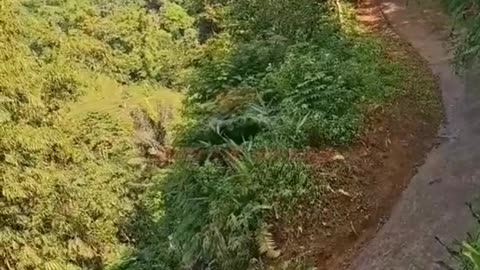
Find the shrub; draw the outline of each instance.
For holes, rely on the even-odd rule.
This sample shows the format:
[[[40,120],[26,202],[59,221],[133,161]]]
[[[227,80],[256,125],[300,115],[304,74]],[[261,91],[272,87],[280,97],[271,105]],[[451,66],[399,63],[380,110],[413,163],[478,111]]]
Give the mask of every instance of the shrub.
[[[194,119],[194,125],[187,129],[188,136],[183,138],[186,144],[195,144],[199,141],[206,141],[213,144],[223,143],[218,135],[230,137],[238,143],[260,136],[259,141],[266,143],[272,139],[283,145],[301,147],[306,145],[317,146],[346,144],[355,139],[361,127],[363,110],[367,105],[384,101],[395,91],[394,86],[400,81],[401,75],[396,73],[395,65],[378,59],[376,55],[384,53],[380,45],[364,37],[354,37],[342,41],[335,37],[331,38],[321,45],[317,45],[313,42],[288,45],[285,39],[278,37],[272,37],[266,40],[245,42],[241,45],[232,46],[229,36],[222,36],[209,42],[213,45],[206,51],[206,60],[202,62],[192,81],[187,107],[188,115]],[[263,110],[251,110],[262,106]]]
[[[247,269],[250,259],[259,255],[258,235],[265,232],[265,222],[274,209],[280,215],[287,213],[297,201],[313,198],[312,192],[315,188],[309,169],[303,164],[293,160],[288,161],[284,156],[278,153],[265,153],[264,157],[256,157],[243,153],[236,157],[227,154],[227,166],[214,160],[208,160],[202,165],[192,161],[183,161],[172,168],[169,174],[151,190],[146,200],[150,220],[158,233],[160,227],[163,232],[156,236],[158,241],[148,241],[149,245],[144,246],[140,249],[136,259],[130,266],[135,269],[173,269],[181,268],[190,269],[196,267],[218,269]],[[169,244],[160,249],[156,243],[161,243],[167,240]],[[166,265],[175,265],[170,268]]]

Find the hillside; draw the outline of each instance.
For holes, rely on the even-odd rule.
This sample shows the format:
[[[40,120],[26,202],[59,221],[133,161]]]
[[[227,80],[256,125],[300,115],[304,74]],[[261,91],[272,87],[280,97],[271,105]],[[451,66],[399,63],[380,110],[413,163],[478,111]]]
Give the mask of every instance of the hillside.
[[[0,3],[0,172],[2,227],[0,231],[0,270],[58,269],[239,269],[338,269],[355,245],[365,240],[379,221],[386,215],[411,175],[413,169],[430,146],[441,118],[441,111],[434,78],[410,48],[382,30],[358,21],[353,4],[347,1],[183,0],[5,0]]]

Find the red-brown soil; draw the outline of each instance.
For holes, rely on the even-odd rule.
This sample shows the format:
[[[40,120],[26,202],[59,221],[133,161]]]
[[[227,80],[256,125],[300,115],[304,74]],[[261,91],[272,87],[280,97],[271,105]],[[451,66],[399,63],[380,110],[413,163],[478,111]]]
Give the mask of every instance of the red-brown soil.
[[[317,205],[300,206],[294,216],[274,221],[276,241],[282,252],[282,260],[300,258],[314,265],[319,270],[327,269],[334,270],[346,269],[352,258],[364,243],[372,238],[388,217],[391,209],[415,173],[418,166],[422,163],[426,153],[436,144],[436,134],[442,118],[442,114],[436,80],[428,66],[409,45],[403,42],[390,29],[372,0],[363,2],[358,9],[358,17],[374,35],[380,35],[387,45],[387,57],[413,69],[410,76],[401,87],[401,93],[388,104],[370,109],[369,115],[366,120],[367,126],[360,140],[351,147],[339,149],[312,149],[306,150],[298,155],[314,166],[319,181],[326,187],[322,190],[323,201]]]

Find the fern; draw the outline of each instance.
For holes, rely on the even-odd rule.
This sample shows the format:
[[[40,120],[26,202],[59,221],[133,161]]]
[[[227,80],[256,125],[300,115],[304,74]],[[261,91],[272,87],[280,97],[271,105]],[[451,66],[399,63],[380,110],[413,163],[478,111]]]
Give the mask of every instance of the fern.
[[[267,258],[274,259],[279,257],[281,253],[277,248],[277,247],[273,238],[272,234],[269,232],[270,226],[269,226],[265,224],[261,225],[256,237],[258,248],[259,246],[259,252],[261,255],[265,255]]]

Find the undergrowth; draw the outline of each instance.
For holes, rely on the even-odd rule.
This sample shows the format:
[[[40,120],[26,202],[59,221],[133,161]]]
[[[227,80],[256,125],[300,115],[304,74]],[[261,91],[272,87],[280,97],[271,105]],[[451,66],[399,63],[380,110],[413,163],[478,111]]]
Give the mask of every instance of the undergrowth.
[[[383,53],[381,45],[371,38],[362,35],[343,37],[334,34],[325,36],[321,43],[315,40],[292,43],[288,39],[273,35],[262,41],[253,40],[239,45],[231,44],[229,35],[222,35],[213,41],[196,72],[189,94],[188,110],[193,123],[184,131],[187,135],[182,137],[184,145],[194,145],[200,141],[213,144],[222,143],[221,136],[226,136],[239,143],[256,139],[263,144],[281,144],[287,147],[295,147],[348,144],[356,139],[361,127],[365,106],[381,103],[394,93],[401,77],[393,65],[377,59]]]
[[[164,109],[174,111],[178,94],[171,90],[165,95],[167,85],[181,88],[178,79],[189,59],[182,42],[189,37],[178,32],[193,30],[188,23],[172,30],[168,19],[192,21],[180,14],[147,13],[141,1],[107,1],[73,0],[59,1],[1,0],[0,5],[0,191],[0,269],[13,270],[44,269],[100,269],[128,245],[125,237],[124,226],[134,209],[136,197],[144,188],[143,170],[130,162],[140,156],[131,112],[139,110],[146,112],[143,116],[154,121],[160,119],[157,100],[161,99],[172,106]],[[142,143],[153,153],[157,137],[142,135]],[[172,64],[171,54],[178,54]],[[149,108],[154,108],[155,114],[151,113]],[[158,24],[161,17],[164,24]]]
[[[313,182],[309,168],[300,161],[290,160],[284,153],[264,152],[261,158],[242,150],[235,155],[227,153],[222,160],[213,159],[201,164],[195,160],[182,160],[167,171],[165,178],[159,179],[156,184],[145,197],[145,213],[141,216],[154,218],[147,222],[138,219],[146,227],[139,232],[140,243],[165,243],[164,249],[153,249],[148,245],[139,247],[136,259],[113,269],[188,269],[196,268],[207,269],[247,269],[252,259],[263,253],[274,257],[278,256],[266,219],[270,214],[287,215],[299,200],[311,200],[312,205],[318,196],[315,191],[320,186]],[[263,246],[263,250],[257,248],[257,244]]]
[[[378,56],[387,55],[380,42],[357,27],[349,6],[345,3],[340,11],[332,2],[293,1],[289,0],[275,1],[242,0],[238,1],[220,1],[216,4],[195,6],[194,10],[201,18],[215,25],[210,37],[204,41],[198,61],[188,80],[189,86],[185,103],[185,122],[178,127],[177,144],[182,150],[175,165],[163,172],[152,176],[154,185],[143,199],[138,216],[133,219],[132,227],[141,229],[130,236],[135,239],[135,250],[113,265],[111,269],[268,269],[271,265],[267,261],[276,259],[281,255],[270,229],[270,221],[286,215],[300,202],[319,207],[322,203],[322,191],[324,184],[304,162],[291,157],[288,150],[294,148],[335,146],[353,143],[361,133],[367,108],[387,102],[398,93],[398,86],[404,77],[403,69]],[[308,269],[300,262],[287,265],[284,269]],[[298,12],[291,13],[293,5]]]
[[[480,3],[475,0],[459,0],[445,1],[441,1],[452,17],[453,26],[452,30],[458,30],[458,38],[456,41],[456,49],[455,53],[457,66],[460,70],[473,64],[476,64],[480,55]]]
[[[268,269],[270,260],[274,260],[282,254],[275,243],[270,221],[289,214],[299,202],[317,207],[322,203],[323,180],[313,176],[311,167],[291,156],[291,148],[336,146],[352,143],[361,133],[368,107],[384,103],[397,94],[403,70],[382,57],[385,53],[381,43],[358,28],[349,1],[266,0],[170,0],[109,1],[105,0],[5,0],[0,2],[0,178],[1,191],[0,269],[26,270],[31,269]],[[285,269],[304,269],[301,261],[281,266]],[[176,112],[182,100],[180,92],[185,94],[183,118]],[[172,144],[177,146],[176,161],[172,166]]]

